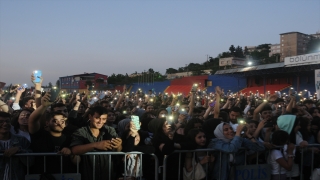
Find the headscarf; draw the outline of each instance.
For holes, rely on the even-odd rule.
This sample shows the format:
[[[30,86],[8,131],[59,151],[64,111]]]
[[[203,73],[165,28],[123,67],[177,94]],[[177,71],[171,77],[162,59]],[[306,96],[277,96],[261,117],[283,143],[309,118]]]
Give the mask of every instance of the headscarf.
[[[225,124],[229,124],[227,123],[220,123],[216,128],[214,131],[214,135],[215,135],[217,139],[220,139],[226,142],[230,142],[231,140],[232,139],[228,139],[224,136],[223,131],[223,127]]]
[[[277,124],[280,130],[286,131],[289,135],[291,133],[294,126],[295,121],[296,117],[295,115],[283,115],[279,116],[277,120]]]
[[[124,119],[118,122],[118,127],[117,125],[118,129],[118,133],[119,137],[122,137],[123,132],[124,133],[126,125],[129,123],[130,123],[131,119]]]

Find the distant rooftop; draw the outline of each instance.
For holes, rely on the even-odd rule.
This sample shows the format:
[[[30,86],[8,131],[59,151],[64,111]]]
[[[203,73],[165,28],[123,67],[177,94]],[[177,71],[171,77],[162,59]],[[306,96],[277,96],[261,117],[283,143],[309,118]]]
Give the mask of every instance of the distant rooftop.
[[[280,35],[288,34],[292,34],[296,33],[305,35],[309,35],[307,34],[306,34],[299,32],[287,32],[285,33],[281,33]]]

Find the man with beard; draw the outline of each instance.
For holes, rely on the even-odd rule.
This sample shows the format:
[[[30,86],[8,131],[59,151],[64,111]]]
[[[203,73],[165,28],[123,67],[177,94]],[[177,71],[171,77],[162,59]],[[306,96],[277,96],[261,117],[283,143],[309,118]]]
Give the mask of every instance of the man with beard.
[[[31,149],[35,152],[43,152],[52,153],[54,152],[65,155],[70,155],[70,158],[65,156],[63,162],[64,172],[70,172],[73,167],[71,163],[70,159],[76,161],[76,156],[71,155],[71,150],[68,148],[70,144],[70,138],[62,132],[66,125],[66,121],[67,119],[64,113],[58,112],[54,112],[46,114],[46,122],[47,130],[40,126],[40,120],[42,115],[46,112],[47,108],[51,105],[50,98],[50,93],[47,92],[41,99],[41,105],[31,114],[29,118],[28,127],[31,138]],[[60,173],[60,159],[55,156],[46,157],[46,173]],[[44,164],[43,163],[43,157],[36,157],[36,162],[32,169],[33,173],[42,173]]]

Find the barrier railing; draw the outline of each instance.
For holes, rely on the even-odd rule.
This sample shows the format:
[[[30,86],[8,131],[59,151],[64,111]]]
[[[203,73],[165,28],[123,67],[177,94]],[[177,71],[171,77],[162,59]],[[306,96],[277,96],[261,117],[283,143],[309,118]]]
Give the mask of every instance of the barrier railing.
[[[175,151],[169,155],[165,155],[163,161],[163,165],[158,169],[163,168],[163,180],[167,180],[167,162],[168,158],[174,154],[178,153],[179,155],[179,169],[177,173],[178,173],[178,179],[181,179],[181,157],[183,153],[193,153],[193,161],[196,156],[196,153],[201,152],[205,152],[208,157],[209,153],[216,152],[220,153],[219,164],[220,168],[221,167],[223,162],[221,157],[222,153],[232,154],[235,156],[236,153],[229,153],[212,149],[197,149],[195,150],[181,150]],[[312,175],[314,167],[314,149],[310,147],[315,147],[320,148],[320,144],[310,144],[306,147],[302,148],[299,147],[301,146],[296,145],[296,152],[298,149],[301,154],[301,160],[299,169],[300,171],[300,180],[304,179],[303,178],[303,173],[304,153],[311,153],[311,175]],[[256,163],[254,164],[258,164],[259,156],[262,153],[270,153],[272,149],[267,149],[264,151],[258,151],[258,153],[256,153]],[[249,150],[250,149],[241,148],[238,150],[244,150],[244,166],[247,166],[247,150]],[[205,171],[206,173],[206,180],[208,179],[208,163],[206,163]],[[221,169],[219,172],[219,179],[221,179],[221,173],[227,173],[225,172],[221,172]],[[278,146],[274,148],[283,148],[283,146]],[[193,172],[195,171],[195,167],[193,164]],[[280,167],[279,169],[279,179],[280,177]],[[267,155],[265,160],[267,161]],[[293,171],[289,171],[289,175],[291,172]],[[195,173],[193,173],[193,176],[195,176]],[[291,179],[291,176],[287,178]],[[193,177],[194,180],[197,177]],[[270,173],[269,171],[270,175],[271,177],[271,171]],[[234,162],[235,158],[233,158]]]
[[[111,180],[111,166],[112,162],[111,161],[112,156],[116,156],[123,155],[124,157],[124,176],[123,178],[124,180],[128,178],[127,175],[127,168],[126,156],[132,154],[136,154],[140,155],[139,159],[140,163],[140,169],[139,173],[140,177],[143,177],[142,173],[142,155],[145,153],[139,152],[89,152],[82,155],[80,156],[89,156],[89,155],[93,156],[93,170],[92,179],[95,180],[95,164],[96,156],[101,155],[106,155],[108,156],[109,166],[108,173],[109,171],[109,178],[107,179]],[[60,176],[64,175],[63,172],[63,155],[55,153],[20,153],[18,154],[13,155],[15,156],[19,156],[26,157],[27,159],[27,172],[26,177],[30,176],[28,177],[31,179],[35,179],[36,175],[40,175],[38,174],[37,173],[34,177],[33,175],[29,173],[30,165],[30,157],[39,156],[43,156],[44,158],[44,172],[46,172],[46,157],[49,156],[60,156]],[[153,179],[158,180],[158,165],[159,167],[157,155],[152,154],[147,154],[150,155],[154,158],[155,162],[155,169],[154,167],[155,175]],[[81,175],[79,171],[79,160],[77,157],[77,168],[76,173],[68,173],[74,178],[67,178],[70,179],[81,179]],[[10,157],[9,165],[11,170],[12,164],[12,160]],[[3,157],[3,154],[0,154],[0,157]],[[11,173],[8,174],[11,176]]]

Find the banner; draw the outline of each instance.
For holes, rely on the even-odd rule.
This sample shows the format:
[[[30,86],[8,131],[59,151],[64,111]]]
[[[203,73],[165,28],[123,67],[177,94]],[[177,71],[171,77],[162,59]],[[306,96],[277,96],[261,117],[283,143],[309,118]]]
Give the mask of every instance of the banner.
[[[308,64],[316,64],[320,63],[320,52],[316,53],[306,54],[296,56],[288,57],[287,56],[284,60],[284,65],[286,66],[291,65]]]
[[[320,99],[320,69],[316,69],[315,72],[315,87],[317,95],[317,99]]]

